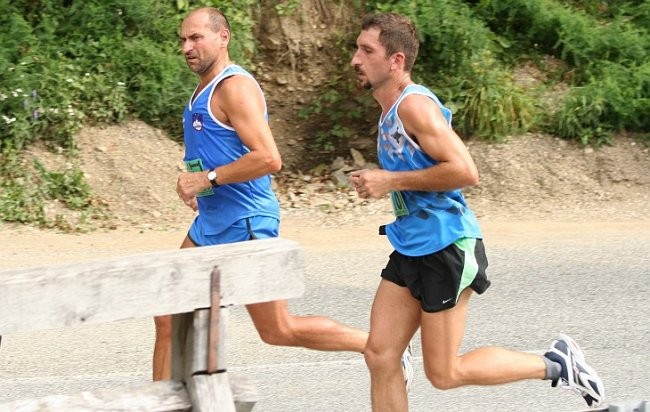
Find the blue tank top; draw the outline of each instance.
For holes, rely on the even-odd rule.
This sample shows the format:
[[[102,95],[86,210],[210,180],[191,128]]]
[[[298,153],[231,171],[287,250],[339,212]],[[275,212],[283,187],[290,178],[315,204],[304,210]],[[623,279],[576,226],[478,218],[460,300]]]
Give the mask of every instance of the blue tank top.
[[[185,149],[184,161],[199,164],[201,169],[206,170],[231,163],[250,151],[243,143],[233,128],[219,121],[211,112],[210,104],[215,88],[223,79],[236,75],[247,76],[257,83],[251,74],[239,66],[231,64],[215,77],[194,99],[189,101],[183,113],[183,125]],[[197,197],[198,202],[199,218],[204,226],[204,233],[213,235],[221,232],[240,219],[253,216],[267,216],[279,219],[280,214],[278,201],[271,188],[271,178],[269,174],[250,181],[223,185],[212,189],[210,194],[201,195]],[[269,115],[265,113],[267,120]]]
[[[468,207],[460,190],[442,192],[406,191],[400,192],[404,205],[408,211],[386,226],[386,233],[391,244],[400,253],[409,256],[421,256],[437,252],[460,238],[483,238],[476,217]],[[430,98],[438,105],[449,125],[451,126],[451,111],[442,105],[438,98],[428,89],[420,85],[409,85],[404,90],[396,102],[379,122],[378,133],[378,157],[382,168],[392,171],[404,171],[424,169],[436,165],[438,162],[425,153],[417,143],[407,135],[398,113],[398,107],[405,97],[412,94],[424,95]]]

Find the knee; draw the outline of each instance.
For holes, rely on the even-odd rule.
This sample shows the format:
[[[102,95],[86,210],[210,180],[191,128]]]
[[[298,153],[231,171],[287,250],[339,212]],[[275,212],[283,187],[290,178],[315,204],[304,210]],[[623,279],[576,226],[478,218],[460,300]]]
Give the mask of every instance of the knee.
[[[390,351],[374,347],[369,343],[364,350],[364,359],[368,368],[371,373],[383,371],[389,373],[394,369],[396,370],[400,368],[400,360],[401,354],[394,354]]]
[[[267,344],[275,346],[296,346],[294,334],[292,330],[289,326],[281,326],[283,327],[265,328],[259,328],[258,333],[262,341]]]
[[[436,389],[443,390],[447,390],[455,388],[459,386],[456,374],[452,371],[439,368],[427,367],[425,364],[425,376],[429,381]]]
[[[364,350],[364,354],[363,352],[365,362],[368,368],[371,372],[377,368],[381,363],[379,354],[375,352],[367,345]]]

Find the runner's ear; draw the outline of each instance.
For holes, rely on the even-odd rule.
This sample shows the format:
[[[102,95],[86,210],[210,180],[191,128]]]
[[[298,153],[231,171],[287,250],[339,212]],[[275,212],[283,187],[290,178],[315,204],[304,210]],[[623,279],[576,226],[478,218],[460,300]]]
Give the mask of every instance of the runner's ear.
[[[228,45],[230,40],[231,34],[229,30],[225,28],[222,28],[219,33],[220,39],[227,45]]]

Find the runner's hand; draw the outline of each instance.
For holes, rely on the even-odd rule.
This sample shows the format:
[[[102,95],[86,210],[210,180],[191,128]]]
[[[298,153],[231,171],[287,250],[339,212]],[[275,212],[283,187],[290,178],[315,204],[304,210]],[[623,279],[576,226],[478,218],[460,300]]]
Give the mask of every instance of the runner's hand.
[[[176,190],[179,197],[184,203],[195,211],[197,210],[197,202],[196,195],[203,190],[211,186],[209,181],[207,178],[207,171],[203,172],[185,172],[180,174],[177,181],[177,186]]]
[[[365,199],[370,198],[383,198],[391,189],[388,177],[388,172],[381,169],[362,169],[364,170],[353,171],[350,175],[351,182],[360,197]]]

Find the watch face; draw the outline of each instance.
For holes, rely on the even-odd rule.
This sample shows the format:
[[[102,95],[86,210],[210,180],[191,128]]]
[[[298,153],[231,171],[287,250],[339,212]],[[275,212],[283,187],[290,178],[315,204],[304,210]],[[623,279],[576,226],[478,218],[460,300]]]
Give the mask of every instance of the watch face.
[[[218,186],[217,181],[216,183],[217,175],[215,170],[210,170],[207,176],[212,186],[214,187]]]

